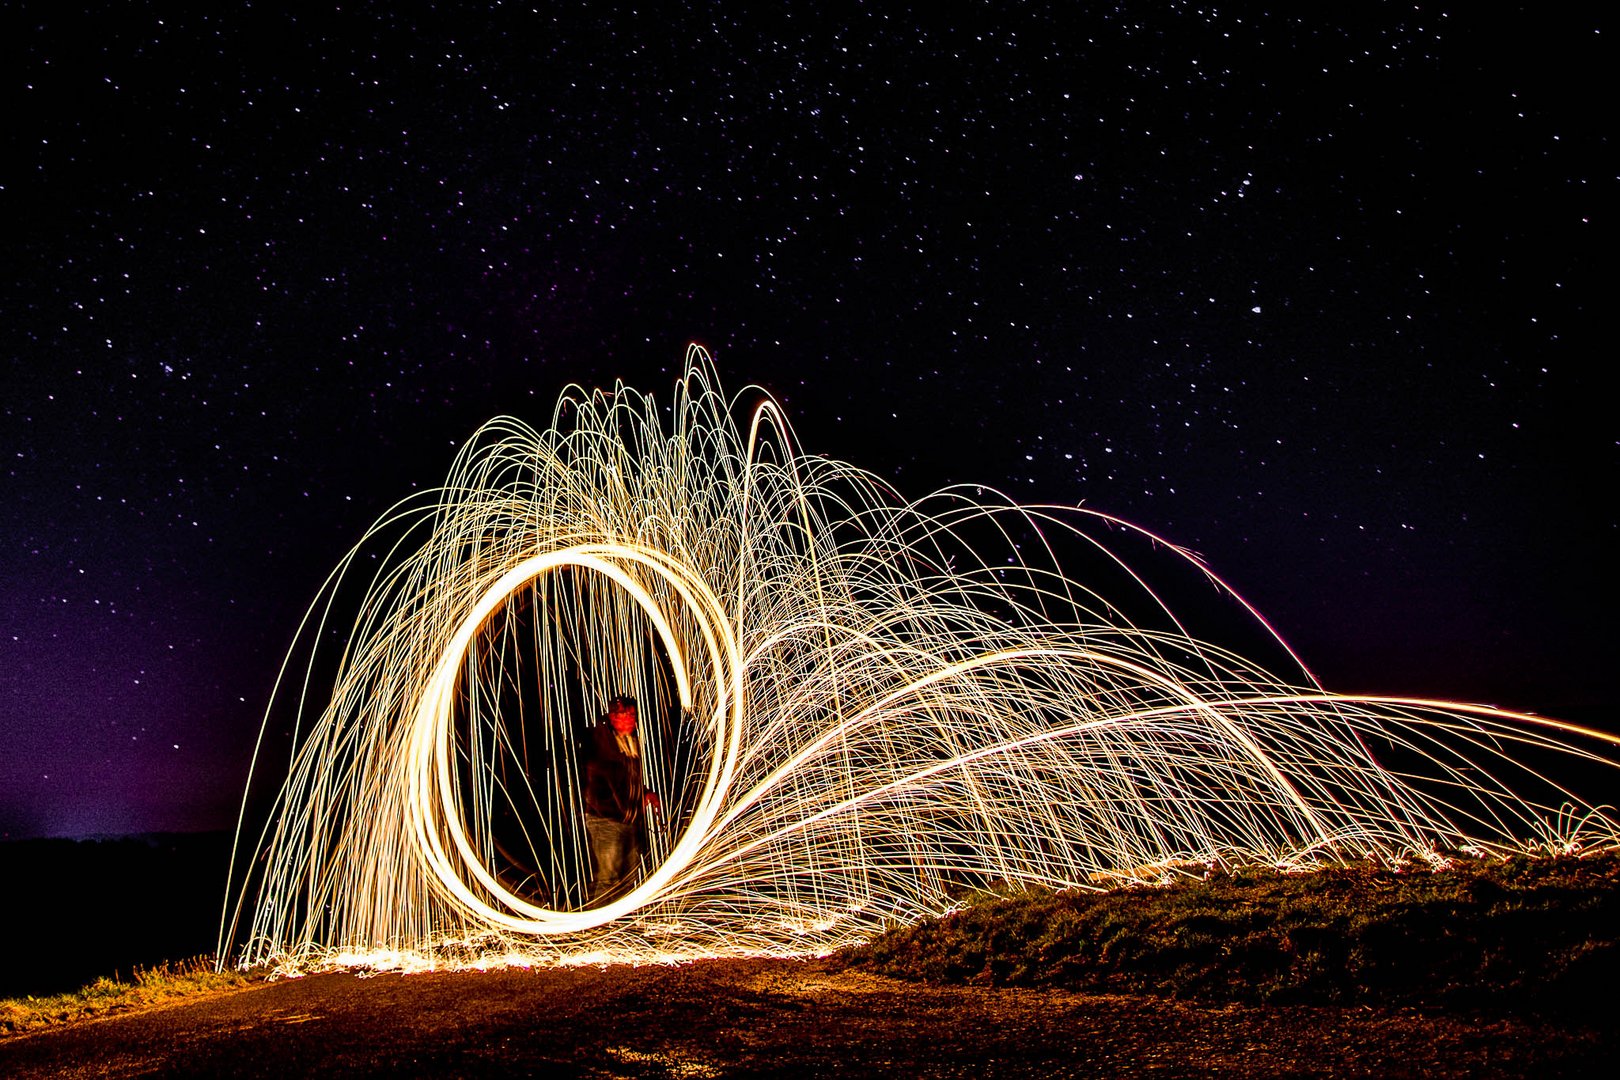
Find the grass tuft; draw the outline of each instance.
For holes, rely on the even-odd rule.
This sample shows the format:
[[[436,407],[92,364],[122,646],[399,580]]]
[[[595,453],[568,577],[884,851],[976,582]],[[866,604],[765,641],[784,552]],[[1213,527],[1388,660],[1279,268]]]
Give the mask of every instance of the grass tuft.
[[[50,1026],[133,1010],[205,993],[245,986],[252,980],[250,976],[231,970],[216,974],[212,956],[198,956],[185,961],[164,963],[152,968],[136,968],[131,981],[104,976],[76,991],[46,996],[0,999],[0,1036],[15,1035]]]
[[[1584,857],[1457,858],[1440,870],[1357,866],[1294,874],[1248,869],[1154,887],[1124,888],[1102,893],[1034,890],[1013,894],[983,894],[937,920],[897,929],[838,955],[838,963],[904,979],[940,983],[1063,987],[1094,992],[1154,995],[1221,1002],[1422,1005],[1594,1013],[1608,1009],[1608,996],[1620,979],[1620,857],[1613,852]]]

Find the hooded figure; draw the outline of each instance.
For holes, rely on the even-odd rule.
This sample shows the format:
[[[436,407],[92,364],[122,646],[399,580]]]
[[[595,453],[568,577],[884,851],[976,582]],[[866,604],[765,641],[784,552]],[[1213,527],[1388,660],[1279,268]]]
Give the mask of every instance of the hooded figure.
[[[581,749],[584,763],[584,801],[586,825],[591,847],[593,879],[587,898],[588,902],[606,899],[628,887],[645,851],[644,811],[658,811],[658,796],[645,787],[635,699],[621,695],[610,700],[605,720],[590,729]]]

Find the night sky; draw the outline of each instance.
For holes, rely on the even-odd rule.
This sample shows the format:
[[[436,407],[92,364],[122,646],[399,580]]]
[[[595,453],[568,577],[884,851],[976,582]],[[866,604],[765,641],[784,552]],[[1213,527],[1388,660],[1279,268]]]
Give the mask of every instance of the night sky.
[[[1023,500],[1086,505],[1133,520],[1196,550],[1274,621],[1331,689],[1459,697],[1613,725],[1617,422],[1598,381],[1613,359],[1609,295],[1616,199],[1608,33],[1585,5],[1537,5],[1499,17],[1469,5],[1285,5],[1305,14],[1180,4],[851,5],[790,3],[617,10],[610,5],[353,5],[317,19],[258,5],[118,3],[99,10],[24,1],[0,12],[4,125],[0,159],[0,484],[0,836],[81,835],[231,825],[265,700],[303,608],[340,555],[393,500],[442,480],[456,449],[485,418],[507,412],[544,427],[564,385],[629,383],[667,396],[689,340],[710,346],[729,390],[757,382],[785,401],[805,448],[867,466],[914,495],[951,482],[983,483]]]

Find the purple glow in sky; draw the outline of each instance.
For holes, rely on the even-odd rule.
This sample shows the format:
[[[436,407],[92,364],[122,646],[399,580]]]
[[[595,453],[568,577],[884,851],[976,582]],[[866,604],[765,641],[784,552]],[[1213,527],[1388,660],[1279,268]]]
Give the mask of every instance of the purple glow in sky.
[[[440,481],[460,440],[499,412],[543,426],[563,384],[631,384],[666,394],[690,339],[710,346],[730,388],[760,383],[784,400],[807,448],[865,465],[912,494],[950,482],[987,483],[1026,501],[1086,502],[1197,549],[1272,620],[1332,688],[1463,697],[1612,725],[1616,422],[1595,380],[1613,351],[1600,320],[1616,199],[1612,133],[1597,109],[1613,59],[1600,15],[1395,5],[1289,14],[1142,4],[1090,13],[1072,4],[980,5],[951,14],[860,11],[844,18],[799,2],[758,14],[693,5],[666,18],[611,5],[405,14],[374,2],[311,18],[271,5],[163,4],[88,12],[24,2],[0,13],[7,123],[0,163],[3,506],[0,557],[0,835],[218,828],[231,823],[264,701],[303,607],[347,545],[397,497]]]

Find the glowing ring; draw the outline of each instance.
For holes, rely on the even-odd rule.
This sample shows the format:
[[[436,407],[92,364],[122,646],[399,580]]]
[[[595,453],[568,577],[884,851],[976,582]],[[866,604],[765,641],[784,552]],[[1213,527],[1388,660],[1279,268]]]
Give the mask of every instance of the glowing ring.
[[[666,883],[689,864],[703,842],[729,784],[739,750],[743,707],[740,654],[735,632],[718,599],[695,574],[660,551],[633,544],[586,544],[532,556],[507,571],[473,606],[447,644],[423,690],[409,733],[407,803],[416,850],[443,894],[474,916],[521,933],[556,934],[591,929],[635,910],[656,897]],[[629,894],[603,907],[582,911],[560,911],[537,906],[512,893],[491,875],[473,850],[456,809],[452,774],[451,719],[457,680],[474,636],[487,618],[524,585],[560,567],[570,566],[599,572],[623,588],[648,616],[670,659],[682,708],[690,711],[693,699],[688,657],[663,611],[646,589],[623,569],[624,563],[639,564],[660,576],[680,597],[697,622],[715,675],[716,701],[709,723],[716,733],[703,788],[691,820],[667,858]],[[459,875],[441,840],[440,827],[448,834],[462,867],[507,910],[498,910],[473,892]]]

